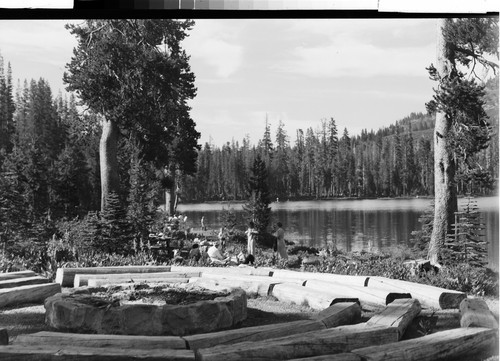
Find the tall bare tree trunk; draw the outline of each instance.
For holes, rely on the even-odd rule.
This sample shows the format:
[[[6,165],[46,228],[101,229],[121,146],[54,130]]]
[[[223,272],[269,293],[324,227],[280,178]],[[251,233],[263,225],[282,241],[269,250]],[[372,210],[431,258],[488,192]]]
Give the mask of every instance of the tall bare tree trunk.
[[[168,215],[172,216],[175,214],[177,198],[176,193],[176,180],[175,167],[166,168],[166,175],[171,181],[170,187],[165,190],[165,210]]]
[[[436,118],[434,136],[434,168],[435,208],[433,229],[429,245],[428,257],[432,265],[440,267],[439,259],[445,238],[451,227],[454,221],[454,216],[457,209],[457,199],[455,185],[455,168],[454,153],[450,143],[450,135],[453,119],[441,112],[436,112]],[[437,48],[437,70],[442,78],[450,75],[451,69],[451,65],[450,60],[445,57],[448,53],[447,44],[444,38],[442,29],[445,25],[446,19],[439,19],[437,33],[438,33]]]
[[[100,154],[101,191],[101,211],[104,210],[106,203],[106,199],[111,192],[119,193],[119,171],[117,155],[117,147],[119,131],[117,124],[113,120],[104,119],[102,122],[102,133],[100,141],[100,146],[99,150]]]

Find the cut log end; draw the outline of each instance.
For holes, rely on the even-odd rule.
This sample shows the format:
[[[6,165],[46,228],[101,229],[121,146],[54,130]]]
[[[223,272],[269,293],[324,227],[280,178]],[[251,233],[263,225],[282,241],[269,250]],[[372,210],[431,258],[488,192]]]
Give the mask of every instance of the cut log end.
[[[444,292],[440,295],[439,300],[439,304],[442,309],[455,309],[459,308],[460,304],[463,300],[467,298],[467,295],[464,293],[458,293],[454,292],[452,293]]]
[[[0,329],[0,345],[8,345],[9,343],[9,338],[8,333],[6,329]]]
[[[389,293],[386,298],[386,305],[387,305],[398,299],[408,299],[412,298],[411,294],[409,293]]]
[[[464,299],[460,304],[460,323],[461,327],[482,327],[489,328],[498,329],[498,322],[488,307],[485,301],[481,299]]]

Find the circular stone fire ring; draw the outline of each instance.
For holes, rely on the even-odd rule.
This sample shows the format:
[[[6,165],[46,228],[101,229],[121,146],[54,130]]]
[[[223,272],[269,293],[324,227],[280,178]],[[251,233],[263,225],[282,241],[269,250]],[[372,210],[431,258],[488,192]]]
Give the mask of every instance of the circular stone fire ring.
[[[117,299],[108,299],[100,297],[96,294],[103,291],[103,287],[97,288],[86,287],[69,293],[59,293],[45,300],[46,317],[46,323],[51,327],[60,331],[86,333],[136,335],[171,335],[180,336],[201,333],[212,332],[233,327],[247,318],[247,299],[245,291],[238,288],[214,298],[213,300],[202,300],[186,304],[161,304],[157,302],[144,303],[139,300],[132,302],[124,302]],[[196,287],[181,287],[181,289],[197,293],[214,293],[208,290]],[[113,290],[122,287],[126,291],[130,286],[113,286]]]

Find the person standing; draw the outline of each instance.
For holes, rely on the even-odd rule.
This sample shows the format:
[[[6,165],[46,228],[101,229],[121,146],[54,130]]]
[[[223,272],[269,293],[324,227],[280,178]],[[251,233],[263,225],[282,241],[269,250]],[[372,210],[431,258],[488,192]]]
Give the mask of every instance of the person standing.
[[[226,246],[226,242],[228,238],[228,232],[226,226],[222,226],[218,235],[218,236],[222,251],[224,251]]]
[[[249,221],[249,227],[246,232],[248,242],[247,245],[247,257],[252,256],[255,261],[255,245],[256,237],[258,233],[256,229],[255,230],[255,225],[253,221]]]
[[[205,231],[206,229],[204,221],[204,216],[202,216],[201,221],[201,227],[202,231]]]
[[[284,238],[284,229],[282,228],[282,224],[283,223],[279,222],[277,223],[278,229],[276,230],[277,244],[277,250],[278,256],[282,259],[288,259],[288,258],[285,241]]]

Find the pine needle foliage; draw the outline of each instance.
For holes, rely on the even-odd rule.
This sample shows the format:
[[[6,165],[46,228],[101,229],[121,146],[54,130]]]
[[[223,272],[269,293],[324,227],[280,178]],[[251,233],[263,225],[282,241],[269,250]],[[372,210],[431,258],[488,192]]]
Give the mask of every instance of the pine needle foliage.
[[[249,198],[247,202],[243,207],[247,214],[247,218],[255,223],[255,226],[260,234],[266,233],[271,217],[270,197],[266,164],[262,159],[260,155],[257,155],[251,169],[251,173],[248,184],[248,194]]]
[[[483,232],[485,228],[484,222],[482,221],[478,210],[477,201],[468,196],[467,202],[463,207],[463,211],[456,213],[456,222],[453,226],[455,232],[448,236],[447,242],[445,242],[447,256],[446,259],[451,263],[467,263],[472,266],[483,267],[488,263],[488,253],[487,246],[488,242],[484,240]]]

